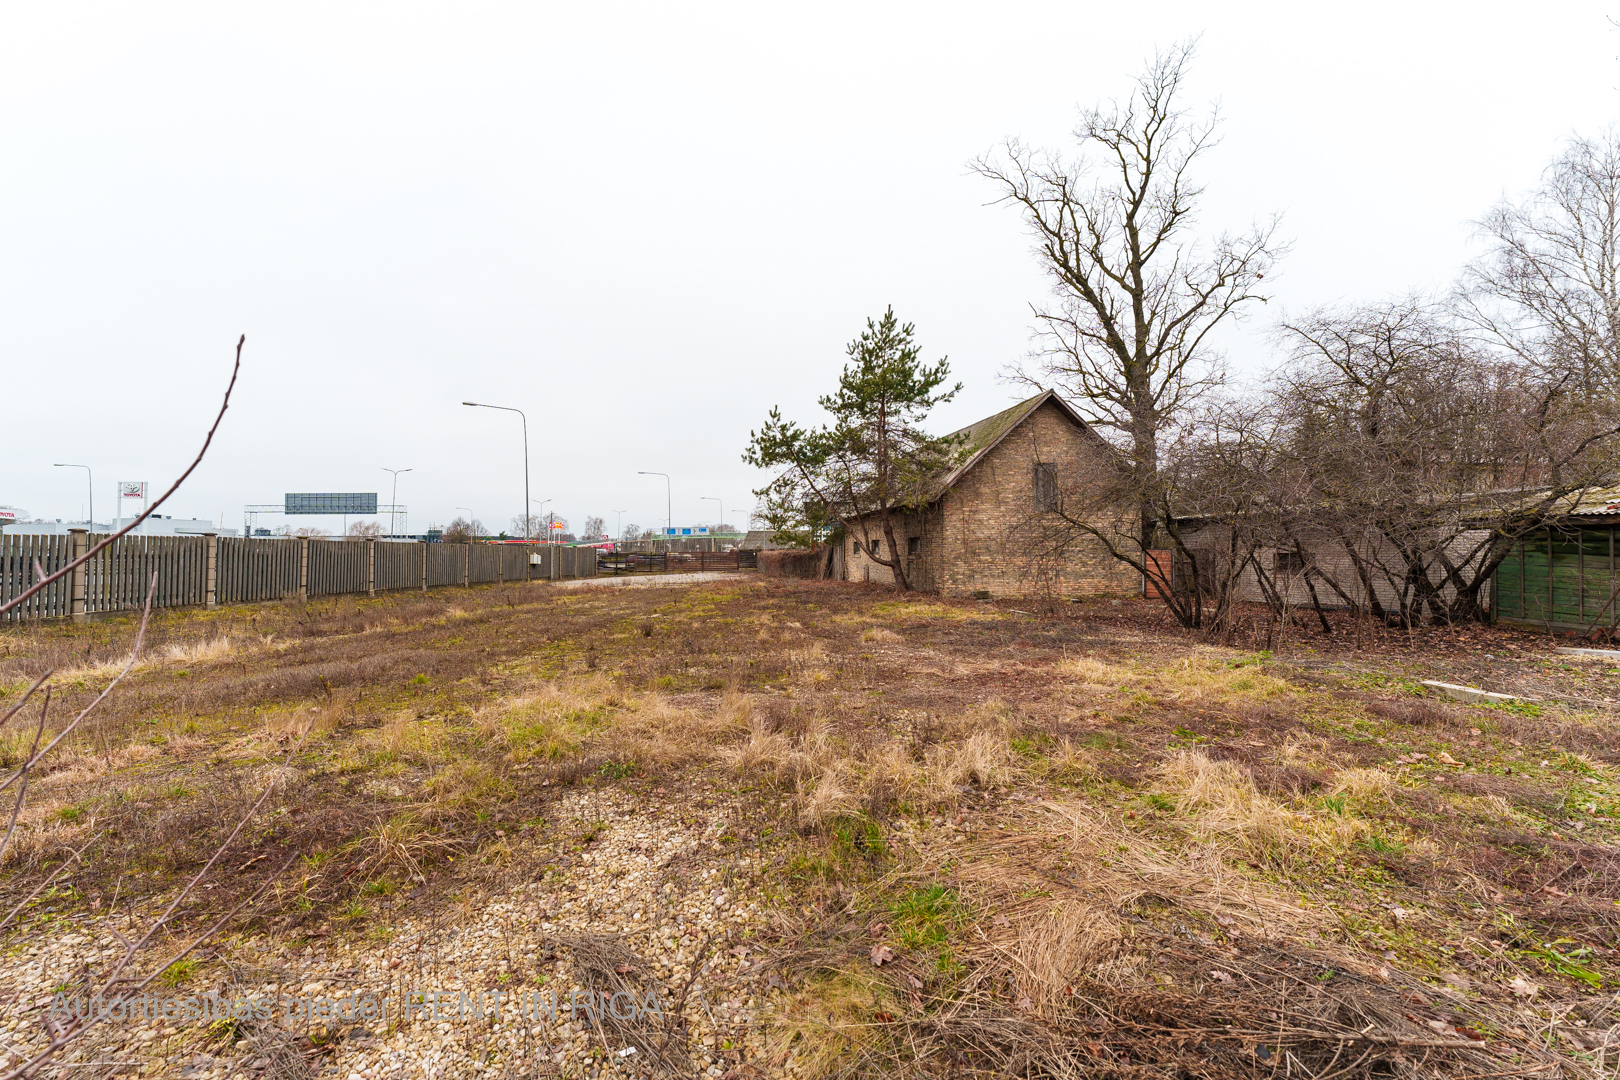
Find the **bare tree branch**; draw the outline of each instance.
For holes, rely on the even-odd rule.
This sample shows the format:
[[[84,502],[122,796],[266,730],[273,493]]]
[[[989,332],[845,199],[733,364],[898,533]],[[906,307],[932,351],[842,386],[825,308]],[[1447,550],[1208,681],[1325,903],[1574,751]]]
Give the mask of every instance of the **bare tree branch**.
[[[242,347],[245,342],[245,334],[239,338],[232,373],[218,413],[195,459],[162,495],[127,525],[90,548],[87,552],[50,575],[44,577],[36,559],[36,583],[10,600],[0,605],[0,614],[17,606],[52,583],[70,574],[73,570],[89,561],[103,550],[138,526],[172,496],[202,461],[229,406],[230,397],[239,373]]]

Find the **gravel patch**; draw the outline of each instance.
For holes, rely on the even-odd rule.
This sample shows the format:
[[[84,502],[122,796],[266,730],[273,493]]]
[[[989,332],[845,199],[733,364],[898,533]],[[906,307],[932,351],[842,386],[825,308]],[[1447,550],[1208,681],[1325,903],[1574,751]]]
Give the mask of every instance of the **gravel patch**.
[[[659,587],[745,579],[751,577],[758,581],[757,575],[749,575],[737,572],[714,571],[684,573],[636,575],[563,580],[550,583],[557,588],[632,587]]]
[[[765,925],[758,854],[720,850],[741,809],[718,800],[706,807],[642,801],[625,793],[576,791],[546,807],[551,820],[597,830],[586,851],[544,856],[541,876],[494,895],[450,897],[424,912],[409,893],[380,899],[367,922],[370,934],[293,946],[260,936],[226,945],[187,982],[159,988],[159,996],[182,1000],[203,995],[276,1001],[272,1018],[236,1021],[108,1019],[62,1055],[60,1061],[106,1063],[61,1071],[70,1077],[144,1076],[212,1080],[334,1076],[344,1080],[526,1076],[624,1077],[661,1075],[754,1077],[791,1075],[793,1062],[767,1062],[761,1021],[769,992],[751,971],[759,959],[749,942]],[[42,1022],[62,988],[82,985],[84,971],[103,971],[122,948],[112,930],[128,935],[142,921],[119,915],[40,921],[9,939],[0,961],[0,1038],[14,1054],[43,1044]],[[505,844],[549,846],[549,829],[503,836]],[[349,1018],[320,1014],[345,1009]]]

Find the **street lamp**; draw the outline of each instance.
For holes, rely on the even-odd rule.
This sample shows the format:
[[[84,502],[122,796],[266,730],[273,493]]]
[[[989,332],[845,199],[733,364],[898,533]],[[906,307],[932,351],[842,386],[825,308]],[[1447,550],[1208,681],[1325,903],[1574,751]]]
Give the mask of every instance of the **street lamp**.
[[[383,471],[389,471],[393,476],[393,493],[391,497],[390,512],[390,538],[395,533],[395,507],[397,503],[397,489],[398,475],[402,472],[414,471],[411,469],[390,469],[386,467],[381,467]]]
[[[536,504],[542,508],[553,499],[548,498],[543,500],[531,500],[531,504]],[[545,538],[545,542],[549,544],[551,541],[549,530]]]
[[[526,416],[520,409],[515,408],[463,401],[463,405],[473,407],[482,407],[517,412],[522,421],[524,457],[525,492],[524,505],[525,541],[529,540],[530,525],[529,518],[529,463],[527,451]]]
[[[666,539],[670,534],[672,528],[672,502],[670,476],[666,473],[651,471],[638,471],[638,475],[656,475],[663,476],[666,480]]]
[[[720,517],[719,524],[724,524],[723,502],[719,499],[714,497],[700,497],[700,501],[715,501],[720,504]],[[711,550],[719,550],[715,545],[718,542],[713,538],[718,534],[715,532],[711,532]]]
[[[90,467],[86,465],[55,463],[52,467],[66,467],[85,468],[87,473],[87,483],[89,502],[89,521],[87,525],[87,529],[93,529],[94,522],[93,505],[93,477]]]
[[[720,511],[719,524],[724,524],[724,520],[723,503],[721,499],[714,497],[700,497],[700,501],[716,501],[720,506]]]
[[[623,536],[622,527],[622,515],[626,510],[615,510],[618,522],[617,529],[615,536],[615,540],[622,540]]]

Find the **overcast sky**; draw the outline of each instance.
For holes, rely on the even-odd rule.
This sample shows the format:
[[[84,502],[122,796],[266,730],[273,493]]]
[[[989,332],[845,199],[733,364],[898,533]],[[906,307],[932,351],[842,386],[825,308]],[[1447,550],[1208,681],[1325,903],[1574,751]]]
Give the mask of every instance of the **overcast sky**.
[[[1224,140],[1200,173],[1209,190],[1200,223],[1211,232],[1279,211],[1294,250],[1275,277],[1275,300],[1227,344],[1235,369],[1252,376],[1275,361],[1266,329],[1283,312],[1445,286],[1472,253],[1472,222],[1504,195],[1524,191],[1569,134],[1607,127],[1620,104],[1620,37],[1600,5],[1367,4],[1333,8],[1281,5],[817,4],[415,5],[9,4],[0,19],[0,499],[48,518],[82,516],[85,475],[52,462],[92,465],[98,518],[107,520],[117,479],[166,484],[194,454],[223,387],[237,334],[247,334],[243,375],[216,448],[167,509],[240,526],[243,503],[276,503],[289,491],[390,491],[383,467],[406,468],[398,494],[417,530],[469,508],[497,529],[521,512],[523,474],[518,418],[460,405],[469,398],[528,411],[532,496],[577,524],[589,513],[653,528],[665,519],[664,481],[637,470],[671,473],[675,525],[726,518],[743,525],[759,479],[739,455],[771,405],[806,420],[837,377],[845,343],[888,304],[914,324],[929,359],[946,354],[966,390],[937,416],[946,431],[1023,396],[997,376],[1029,349],[1029,305],[1046,291],[1020,221],[965,164],[1009,135],[1052,148],[1069,144],[1077,106],[1125,94],[1153,48],[1202,33],[1188,104],[1222,103]]]

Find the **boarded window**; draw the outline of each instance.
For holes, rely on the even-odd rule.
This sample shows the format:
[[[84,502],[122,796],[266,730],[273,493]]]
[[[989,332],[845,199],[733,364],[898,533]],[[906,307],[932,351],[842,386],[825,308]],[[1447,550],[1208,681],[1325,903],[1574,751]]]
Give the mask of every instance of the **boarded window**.
[[[1296,550],[1284,550],[1276,552],[1275,573],[1281,577],[1297,577],[1303,574],[1306,568],[1306,560],[1304,554]]]
[[[1034,503],[1037,512],[1053,511],[1059,509],[1059,499],[1056,470],[1054,464],[1037,462],[1034,466]]]

